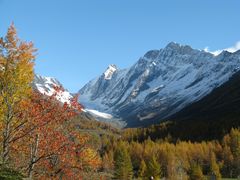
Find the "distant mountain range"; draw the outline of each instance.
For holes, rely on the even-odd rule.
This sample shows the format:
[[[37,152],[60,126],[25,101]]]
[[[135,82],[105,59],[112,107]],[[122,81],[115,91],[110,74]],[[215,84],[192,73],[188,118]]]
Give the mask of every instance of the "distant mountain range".
[[[158,50],[152,50],[148,52],[135,63],[132,67],[125,69],[119,69],[114,65],[110,65],[102,75],[92,80],[79,90],[80,96],[79,100],[86,108],[109,114],[116,119],[122,119],[126,123],[127,127],[137,127],[144,126],[159,122],[174,116],[174,114],[180,111],[205,97],[215,89],[229,80],[235,73],[239,71],[240,61],[240,50],[233,53],[224,51],[217,56],[205,51],[194,49],[189,46],[181,45],[171,42],[165,48]]]
[[[118,69],[116,65],[110,65],[102,75],[92,80],[79,90],[80,95],[79,102],[85,106],[84,111],[93,116],[98,120],[105,121],[129,127],[144,127],[151,124],[155,124],[167,119],[174,119],[178,120],[195,119],[198,117],[204,119],[208,119],[225,112],[235,109],[238,114],[238,107],[228,106],[226,98],[234,97],[235,99],[231,100],[231,105],[240,98],[240,93],[230,91],[240,82],[236,78],[239,70],[240,62],[240,50],[233,53],[224,51],[218,55],[214,55],[206,51],[193,49],[189,46],[184,46],[173,42],[168,44],[165,48],[158,50],[152,50],[148,52],[135,63],[132,67],[125,69]],[[61,82],[54,78],[36,75],[34,80],[33,87],[45,95],[52,95],[55,91],[54,86],[62,86]],[[64,92],[58,93],[57,98],[62,102],[68,102],[73,95],[64,88]],[[233,74],[236,80],[234,85],[231,84]],[[218,91],[224,93],[218,97]],[[228,82],[227,88],[222,88]]]
[[[71,93],[66,89],[63,86],[56,78],[51,77],[47,77],[39,75],[35,75],[34,80],[32,85],[34,89],[41,93],[45,95],[50,96],[56,93],[56,98],[62,103],[70,103],[70,99],[74,97],[72,96],[75,95]],[[85,115],[91,119],[95,119],[95,120],[107,122],[111,124],[113,126],[120,127],[125,126],[125,122],[121,121],[121,119],[117,119],[115,118],[111,115],[106,113],[100,112],[96,110],[92,109],[84,108],[83,111]],[[107,78],[110,78],[112,69],[110,69],[106,75]],[[60,92],[56,92],[55,87],[62,87],[62,89]]]

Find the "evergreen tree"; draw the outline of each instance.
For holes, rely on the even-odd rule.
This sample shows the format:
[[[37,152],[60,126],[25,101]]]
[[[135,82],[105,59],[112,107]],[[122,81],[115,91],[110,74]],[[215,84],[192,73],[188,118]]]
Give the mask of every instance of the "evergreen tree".
[[[7,168],[3,168],[3,170],[1,167],[0,172],[0,179],[3,180],[22,180],[24,177],[21,173],[12,169]]]
[[[199,164],[193,163],[190,168],[190,180],[204,180],[204,175],[203,175],[201,166]]]
[[[210,158],[211,158],[210,165],[210,175],[214,177],[216,180],[220,180],[221,178],[221,176],[218,164],[216,162],[216,157],[214,153],[212,152],[211,151]]]
[[[133,175],[133,169],[130,157],[126,148],[124,144],[123,143],[119,143],[119,145],[116,149],[114,155],[115,166],[114,171],[115,169],[114,175],[114,179],[123,180],[131,180]]]
[[[233,176],[236,177],[240,176],[240,131],[237,129],[232,129],[230,133],[230,146],[233,156],[234,161],[233,164]]]
[[[168,154],[167,155],[167,174],[168,180],[173,180],[177,179],[177,178],[179,175],[177,171],[177,162],[174,154],[172,150],[169,150]]]
[[[152,156],[147,166],[147,176],[148,178],[153,177],[155,179],[160,179],[162,173],[161,169],[161,165],[157,162],[155,155],[152,155]]]
[[[142,159],[138,172],[138,177],[142,179],[143,178],[144,178],[146,173],[147,167],[145,161]]]
[[[223,139],[223,144],[222,155],[222,159],[224,163],[222,169],[222,174],[223,176],[232,178],[233,176],[233,171],[234,167],[233,166],[234,159],[229,143],[230,145],[230,138],[229,134],[227,135],[225,135]]]
[[[106,152],[103,157],[103,161],[102,166],[105,171],[110,172],[112,171],[114,167],[113,152],[111,151],[107,152]]]

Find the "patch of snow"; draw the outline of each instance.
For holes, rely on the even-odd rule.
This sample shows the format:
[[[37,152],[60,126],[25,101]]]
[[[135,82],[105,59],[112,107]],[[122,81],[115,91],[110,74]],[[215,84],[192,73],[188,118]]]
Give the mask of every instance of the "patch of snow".
[[[145,120],[150,119],[156,116],[156,113],[149,113],[149,114],[143,117],[142,118],[139,114],[138,117],[140,121],[141,121]]]
[[[105,80],[109,80],[113,78],[112,77],[114,73],[117,69],[115,65],[109,65],[109,66],[105,72],[104,73],[104,78]]]
[[[154,88],[151,92],[159,92],[162,88],[166,87],[164,85],[160,85],[160,86]]]
[[[114,117],[110,114],[106,113],[97,111],[98,110],[89,109],[85,109],[86,112],[88,112],[93,115],[103,118],[107,119],[111,119]]]
[[[218,56],[220,54],[224,51],[226,51],[232,53],[236,52],[236,51],[240,50],[240,41],[238,41],[234,46],[220,50],[212,51],[210,51],[208,47],[204,48],[204,51],[207,52],[208,52],[214,55],[214,56]]]
[[[55,78],[40,76],[41,75],[36,75],[33,83],[36,89],[41,93],[48,96],[52,96],[56,92],[54,88],[54,87],[61,86],[62,86]],[[66,103],[70,104],[70,100],[73,96],[67,90],[63,89],[63,91],[58,92],[56,95],[56,99],[63,103],[67,102]]]

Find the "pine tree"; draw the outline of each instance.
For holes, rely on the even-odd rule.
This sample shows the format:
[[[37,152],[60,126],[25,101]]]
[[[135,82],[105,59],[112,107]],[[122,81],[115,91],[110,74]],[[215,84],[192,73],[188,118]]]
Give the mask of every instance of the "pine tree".
[[[190,179],[193,180],[204,180],[204,175],[203,175],[201,166],[195,163],[193,163],[190,168]]]
[[[234,177],[238,177],[240,174],[240,130],[236,129],[232,129],[229,135],[230,135],[230,146],[233,156],[234,159],[233,164],[233,175]]]
[[[233,175],[233,171],[234,167],[233,168],[234,157],[231,150],[230,145],[230,139],[231,139],[229,135],[230,134],[226,135],[225,135],[223,139],[223,145],[222,156],[224,163],[222,168],[222,172],[223,176],[227,177],[231,177],[232,179]]]
[[[210,165],[210,174],[212,177],[213,175],[216,180],[220,180],[221,178],[221,176],[218,164],[216,162],[216,157],[214,153],[212,152],[211,151],[210,158],[211,158]]]
[[[145,162],[142,158],[138,172],[138,176],[140,179],[144,178],[146,173],[147,167]]]
[[[105,153],[103,157],[103,158],[102,162],[103,160],[102,166],[105,171],[110,172],[113,170],[114,166],[113,154],[112,150],[110,151]]]
[[[177,162],[174,154],[172,150],[169,150],[168,154],[167,152],[167,176],[169,180],[173,180],[177,179],[178,175],[179,176],[177,172]]]
[[[161,165],[157,162],[155,155],[152,155],[151,159],[150,160],[147,165],[147,174],[148,178],[153,177],[155,179],[160,179],[162,173],[161,169]]]
[[[125,180],[131,180],[133,175],[133,169],[131,161],[130,156],[124,144],[123,143],[119,143],[119,145],[116,149],[114,155],[115,166],[114,171],[115,169],[114,175],[114,179]]]

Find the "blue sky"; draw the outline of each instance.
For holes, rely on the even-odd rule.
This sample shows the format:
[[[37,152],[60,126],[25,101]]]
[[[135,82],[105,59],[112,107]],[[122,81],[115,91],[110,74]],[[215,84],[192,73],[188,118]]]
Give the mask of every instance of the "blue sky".
[[[199,1],[187,0],[75,0],[0,0],[0,37],[6,33],[7,28],[13,21],[18,31],[20,38],[28,41],[32,40],[38,50],[35,71],[41,75],[56,77],[70,91],[75,92],[91,79],[103,73],[109,64],[115,64],[120,68],[125,68],[130,66],[134,63],[149,50],[162,48],[172,41],[182,44],[188,44],[195,48],[202,49],[206,47],[213,51],[230,47],[240,40],[240,23],[239,19],[240,15],[240,0],[203,0]]]

